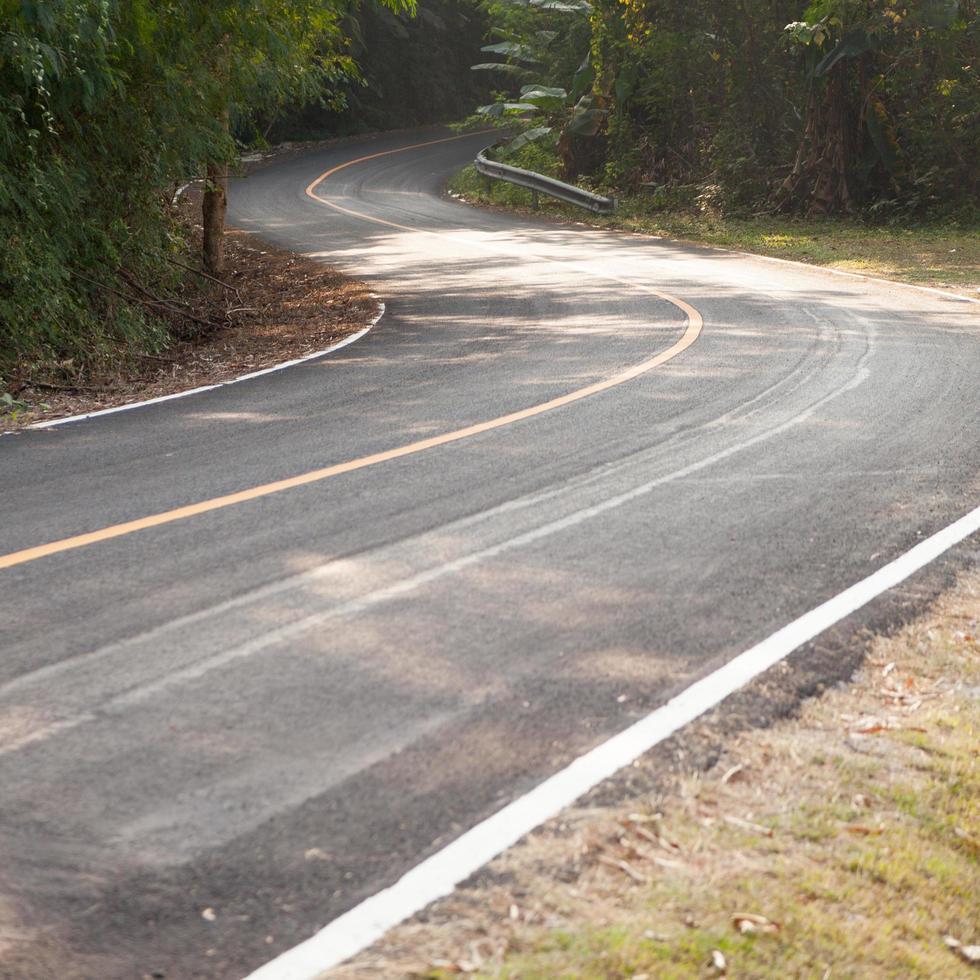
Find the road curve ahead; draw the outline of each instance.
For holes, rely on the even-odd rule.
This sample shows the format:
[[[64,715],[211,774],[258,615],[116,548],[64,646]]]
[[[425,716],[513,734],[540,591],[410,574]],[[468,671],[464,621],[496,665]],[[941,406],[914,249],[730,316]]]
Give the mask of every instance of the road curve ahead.
[[[270,959],[394,880],[433,851],[697,679],[977,506],[980,456],[977,421],[978,307],[961,301],[719,251],[470,209],[440,196],[443,180],[486,140],[427,132],[334,147],[274,163],[232,188],[231,220],[282,246],[322,258],[374,283],[389,312],[367,337],[323,360],[179,400],[0,440],[0,830],[0,974],[69,977],[238,977]]]

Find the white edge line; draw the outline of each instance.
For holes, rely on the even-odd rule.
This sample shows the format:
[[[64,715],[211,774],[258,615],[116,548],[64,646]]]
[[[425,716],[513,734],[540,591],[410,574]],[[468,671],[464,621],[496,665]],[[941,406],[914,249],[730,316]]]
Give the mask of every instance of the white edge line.
[[[62,425],[187,397],[280,371],[330,354],[359,340],[378,324],[386,312],[386,305],[372,294],[372,298],[378,302],[378,312],[367,326],[325,349],[263,369],[241,375],[229,380],[145,400],[133,402],[96,411],[32,424],[20,430],[7,430],[0,435],[10,435],[19,431],[51,428]]]
[[[171,202],[171,206],[175,206],[181,197],[193,184],[204,181],[204,178],[195,178],[180,186],[175,192]]]
[[[311,938],[291,948],[250,974],[247,980],[311,980],[362,951],[394,927],[439,898],[449,895],[460,882],[588,791],[715,706],[807,642],[895,586],[980,529],[980,506],[870,575],[794,621],[709,674],[636,723],[576,759],[572,763],[411,869],[395,884],[369,898],[325,926]]]

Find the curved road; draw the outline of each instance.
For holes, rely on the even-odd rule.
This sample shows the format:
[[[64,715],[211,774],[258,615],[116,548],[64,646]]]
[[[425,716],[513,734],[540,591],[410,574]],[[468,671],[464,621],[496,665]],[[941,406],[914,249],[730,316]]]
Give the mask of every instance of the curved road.
[[[442,182],[486,140],[479,135],[387,152],[441,136],[430,132],[341,146],[274,163],[232,188],[231,221],[287,248],[316,255],[376,284],[389,312],[366,338],[320,361],[180,400],[0,439],[0,556],[22,555],[0,571],[0,975],[234,977],[256,967],[392,881],[427,854],[695,680],[976,506],[980,465],[977,392],[980,330],[975,304],[719,251],[469,209],[440,195]],[[159,514],[170,517],[71,548],[31,549]],[[266,489],[181,517],[172,510],[256,488]],[[534,408],[609,379],[621,382],[542,412]],[[425,440],[491,420],[504,421],[429,447]],[[315,479],[283,488],[268,485],[315,471]]]

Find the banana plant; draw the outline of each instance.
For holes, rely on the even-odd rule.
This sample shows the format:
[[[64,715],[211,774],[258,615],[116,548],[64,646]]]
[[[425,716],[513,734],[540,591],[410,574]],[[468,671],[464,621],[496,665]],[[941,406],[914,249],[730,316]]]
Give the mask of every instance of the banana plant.
[[[472,70],[494,72],[511,81],[513,88],[494,102],[477,108],[477,115],[518,132],[505,148],[504,153],[516,152],[532,143],[547,142],[552,143],[592,137],[599,132],[606,112],[596,104],[591,92],[594,74],[589,48],[591,4],[586,0],[494,0],[489,6],[494,35],[498,40],[481,48],[483,52],[500,56],[500,60],[473,65]]]
[[[958,0],[923,0],[915,6],[899,7],[891,3],[844,0],[815,0],[807,9],[804,20],[788,24],[784,35],[789,45],[803,52],[810,86],[801,144],[792,170],[777,192],[777,203],[791,205],[793,200],[806,200],[810,211],[849,211],[859,202],[855,201],[852,186],[869,187],[873,173],[880,173],[879,192],[898,188],[906,173],[905,156],[887,105],[886,83],[889,70],[903,59],[915,56],[916,43],[925,32],[948,29],[961,15]]]

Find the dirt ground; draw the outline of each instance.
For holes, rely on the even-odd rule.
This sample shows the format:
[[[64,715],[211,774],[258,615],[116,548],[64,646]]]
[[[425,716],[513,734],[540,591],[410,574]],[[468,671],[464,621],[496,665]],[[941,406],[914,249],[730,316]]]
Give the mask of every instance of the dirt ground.
[[[184,298],[196,316],[212,325],[189,339],[179,341],[160,354],[133,357],[103,370],[97,377],[80,374],[69,364],[62,373],[56,367],[18,387],[14,396],[30,408],[0,415],[0,429],[13,429],[39,422],[98,410],[230,380],[244,374],[325,349],[367,325],[376,316],[380,304],[365,285],[311,259],[275,248],[247,233],[230,228],[226,236],[226,272],[221,285],[187,269]],[[178,203],[188,231],[189,251],[185,264],[197,269],[196,252],[200,237],[200,189],[191,188]]]

